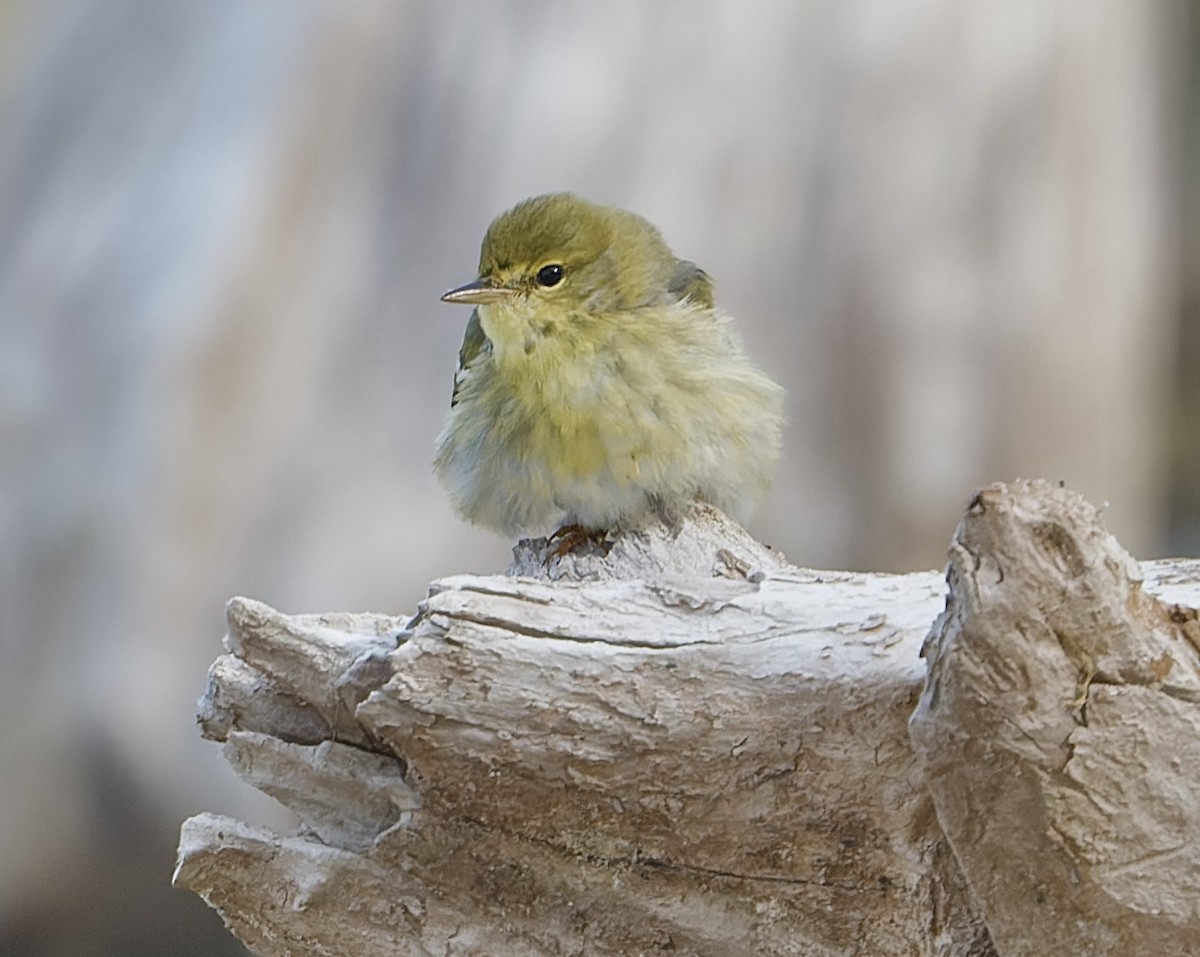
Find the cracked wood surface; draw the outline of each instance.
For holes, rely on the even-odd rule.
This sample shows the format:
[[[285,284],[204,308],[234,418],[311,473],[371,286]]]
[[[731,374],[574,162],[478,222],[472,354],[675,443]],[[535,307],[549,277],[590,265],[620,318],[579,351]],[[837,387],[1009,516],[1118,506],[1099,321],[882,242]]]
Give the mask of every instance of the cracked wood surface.
[[[227,651],[212,667],[200,724],[244,777],[294,810],[304,824],[292,837],[207,814],[184,823],[176,882],[201,894],[258,954],[772,954],[973,957],[1047,952],[1044,940],[1082,940],[1065,924],[1050,938],[1037,920],[1102,921],[1086,953],[1126,955],[1123,920],[1142,938],[1175,944],[1194,923],[1196,734],[1157,749],[1154,724],[1130,724],[1131,693],[1143,720],[1179,721],[1196,707],[1196,566],[1154,562],[1141,571],[1102,530],[1095,512],[1066,490],[1028,483],[986,489],[969,509],[952,545],[949,597],[941,574],[868,575],[795,569],[710,508],[560,560],[543,540],[518,545],[511,576],[459,576],[435,583],[413,620],[379,615],[288,616],[245,598],[229,603]],[[1148,872],[1163,867],[1181,891],[1155,910]]]
[[[1200,626],[1194,607],[1200,594],[1200,561],[1151,562],[1140,567],[1103,528],[1098,511],[1073,493],[1041,482],[984,489],[967,510],[950,551],[948,606],[927,640],[930,676],[910,728],[944,827],[1003,956],[1060,953],[1131,955],[1200,954]]]

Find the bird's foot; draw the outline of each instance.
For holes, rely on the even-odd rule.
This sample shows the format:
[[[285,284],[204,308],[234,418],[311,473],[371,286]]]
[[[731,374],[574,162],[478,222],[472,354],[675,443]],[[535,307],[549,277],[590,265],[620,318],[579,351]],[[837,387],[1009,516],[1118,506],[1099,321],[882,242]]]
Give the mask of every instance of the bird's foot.
[[[572,523],[560,527],[548,537],[547,544],[558,542],[547,557],[547,561],[556,558],[561,558],[585,545],[589,544],[606,556],[611,549],[613,543],[606,529],[588,529],[576,523]]]

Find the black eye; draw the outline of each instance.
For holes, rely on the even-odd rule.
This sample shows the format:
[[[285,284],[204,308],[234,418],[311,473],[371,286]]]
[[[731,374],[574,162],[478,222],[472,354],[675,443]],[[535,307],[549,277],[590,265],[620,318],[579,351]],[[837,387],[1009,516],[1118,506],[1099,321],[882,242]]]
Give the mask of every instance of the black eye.
[[[563,266],[559,264],[549,264],[541,268],[536,275],[536,280],[539,285],[546,287],[551,287],[557,285],[563,278],[564,273]]]

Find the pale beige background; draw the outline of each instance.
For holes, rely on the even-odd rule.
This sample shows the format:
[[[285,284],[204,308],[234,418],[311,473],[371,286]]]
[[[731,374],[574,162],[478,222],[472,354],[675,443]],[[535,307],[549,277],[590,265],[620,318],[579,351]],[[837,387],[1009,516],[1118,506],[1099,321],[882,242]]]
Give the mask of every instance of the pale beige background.
[[[739,319],[751,354],[789,390],[789,427],[777,487],[751,529],[801,564],[891,570],[937,567],[961,509],[979,484],[1014,476],[1060,478],[1110,507],[1111,527],[1141,556],[1196,547],[1192,369],[1179,347],[1196,339],[1181,307],[1197,284],[1185,241],[1196,203],[1188,176],[1194,26],[1184,4],[950,0],[495,2],[354,0],[7,0],[0,8],[0,953],[19,955],[237,953],[199,903],[167,889],[178,821],[203,808],[270,817],[278,812],[236,781],[193,728],[193,706],[220,641],[224,598],[246,593],[288,610],[412,610],[434,576],[503,568],[509,543],[459,522],[429,471],[467,311],[438,303],[440,292],[473,276],[480,237],[492,215],[529,194],[564,188],[640,211],[661,226],[673,248],[715,275],[719,302]]]

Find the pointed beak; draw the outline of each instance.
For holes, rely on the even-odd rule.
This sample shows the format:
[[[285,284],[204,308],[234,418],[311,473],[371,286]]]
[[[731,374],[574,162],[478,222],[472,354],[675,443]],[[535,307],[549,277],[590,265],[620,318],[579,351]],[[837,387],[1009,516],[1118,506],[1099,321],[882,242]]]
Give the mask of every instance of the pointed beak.
[[[515,295],[514,290],[495,284],[489,280],[478,280],[450,290],[440,297],[442,301],[457,304],[470,304],[475,305],[493,303],[509,300]]]

